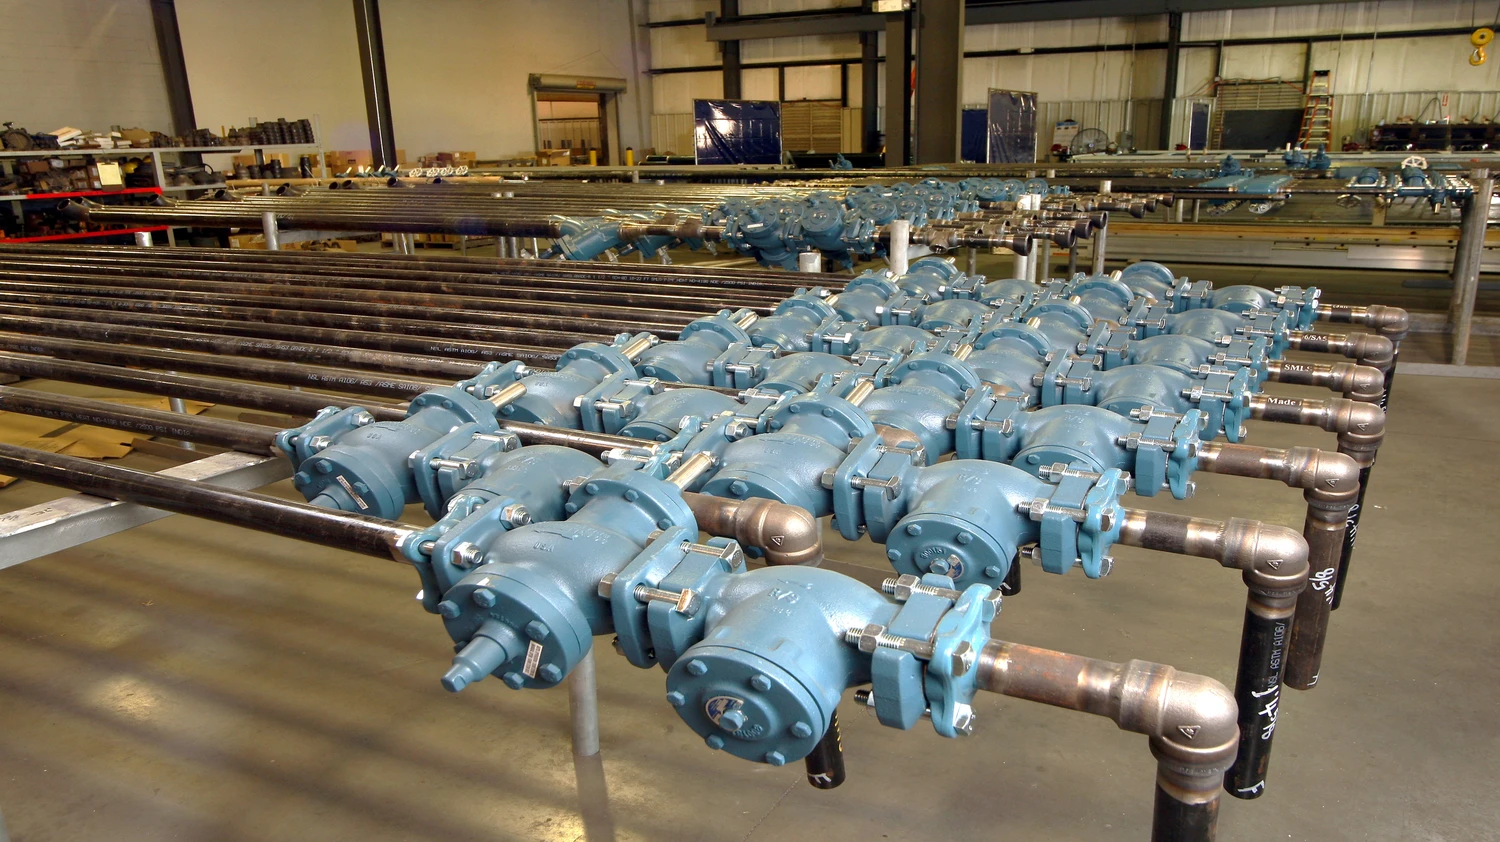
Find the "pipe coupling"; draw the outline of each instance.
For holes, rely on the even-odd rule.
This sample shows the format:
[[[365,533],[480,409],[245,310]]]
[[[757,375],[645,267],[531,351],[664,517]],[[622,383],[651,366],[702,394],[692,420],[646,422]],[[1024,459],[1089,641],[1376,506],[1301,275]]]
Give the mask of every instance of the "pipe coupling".
[[[1243,518],[1230,518],[1225,522],[1220,560],[1225,566],[1243,570],[1244,583],[1256,595],[1272,601],[1291,600],[1305,588],[1309,574],[1309,548],[1303,536],[1290,528]]]

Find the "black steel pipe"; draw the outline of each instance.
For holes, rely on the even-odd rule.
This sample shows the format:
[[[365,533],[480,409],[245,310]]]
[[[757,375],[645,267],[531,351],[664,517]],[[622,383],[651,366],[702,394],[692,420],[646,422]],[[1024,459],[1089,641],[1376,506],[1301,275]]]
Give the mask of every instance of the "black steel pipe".
[[[62,337],[152,345],[227,354],[294,360],[313,360],[402,373],[415,373],[451,379],[465,379],[479,369],[472,361],[515,360],[548,368],[559,358],[563,350],[511,345],[415,338],[376,331],[358,331],[179,316],[101,311],[79,308],[0,304],[0,329]]]
[[[351,330],[464,341],[486,340],[495,344],[533,344],[564,349],[582,341],[611,339],[612,333],[580,333],[456,324],[438,321],[312,312],[302,310],[76,296],[65,298],[69,309],[113,313],[143,313],[207,318],[254,323]],[[57,298],[0,292],[0,304],[57,307]],[[675,337],[676,330],[664,332]]]
[[[149,437],[157,436],[211,445],[259,455],[274,455],[273,442],[276,428],[200,416],[148,409],[9,387],[0,387],[0,410],[142,434]]]
[[[554,316],[521,311],[514,315],[465,308],[462,298],[454,297],[444,306],[353,300],[349,297],[331,298],[305,297],[282,289],[257,291],[253,293],[210,293],[92,284],[85,279],[64,284],[17,283],[0,280],[0,302],[45,305],[62,301],[104,309],[148,309],[159,307],[199,308],[202,312],[234,314],[237,318],[289,320],[294,313],[298,318],[318,320],[355,319],[379,319],[408,330],[447,331],[489,330],[508,337],[535,335],[563,345],[629,332],[646,331],[675,334],[690,320],[685,314],[664,314],[655,318],[619,319],[596,317],[581,309],[559,305]]]
[[[8,444],[0,443],[0,473],[98,496],[252,529],[405,563],[401,548],[417,534],[417,529],[391,521],[314,507],[252,492],[234,491],[207,483],[174,478]]]
[[[356,290],[367,293],[461,296],[464,301],[494,299],[499,307],[519,301],[562,302],[619,307],[638,307],[653,311],[683,311],[695,314],[721,307],[766,308],[785,296],[783,291],[707,290],[702,287],[655,282],[647,275],[633,283],[560,281],[520,276],[464,275],[453,273],[423,273],[422,280],[382,278],[354,269],[333,273],[305,271],[247,271],[234,264],[206,266],[178,261],[173,254],[164,259],[147,254],[134,259],[79,260],[49,256],[0,253],[0,274],[16,281],[43,278],[91,278],[99,284],[209,291],[217,291],[227,284],[299,289]]]
[[[1225,791],[1244,800],[1263,794],[1275,726],[1289,634],[1298,595],[1305,589],[1309,574],[1307,541],[1290,529],[1239,518],[1217,521],[1165,513],[1126,509],[1119,540],[1120,544],[1215,559],[1227,567],[1241,570],[1247,589],[1246,611],[1242,631],[1234,696],[1238,709],[1239,739],[1237,756],[1224,781]]]
[[[362,395],[376,395],[410,398],[429,390],[434,383],[386,376],[377,373],[240,357],[222,357],[204,354],[77,341],[60,341],[0,333],[0,349],[25,354],[43,354],[92,362],[137,366],[317,388]]]
[[[828,728],[804,761],[807,779],[812,786],[819,789],[833,789],[845,782],[847,776],[837,712],[835,709],[830,715]]]
[[[323,408],[333,405],[345,406],[355,404],[350,397],[291,390],[219,379],[140,371],[121,367],[22,354],[0,353],[0,371],[26,378],[47,379],[219,404],[312,418]],[[406,407],[377,403],[362,399],[356,401],[379,421],[404,419],[406,415]]]

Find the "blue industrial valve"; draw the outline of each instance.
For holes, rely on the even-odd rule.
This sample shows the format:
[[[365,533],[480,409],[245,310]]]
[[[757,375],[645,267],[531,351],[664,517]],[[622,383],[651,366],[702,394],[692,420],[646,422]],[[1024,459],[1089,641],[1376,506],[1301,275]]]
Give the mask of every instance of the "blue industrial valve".
[[[983,381],[998,393],[1023,397],[1030,402],[1040,402],[1041,390],[1036,378],[1044,373],[1047,366],[1046,358],[1053,353],[1053,342],[1035,326],[1024,322],[1007,321],[997,324],[983,333],[974,342],[975,350],[965,361]]]
[[[851,372],[856,376],[873,377],[884,363],[883,359],[866,359],[860,363],[835,354],[812,351],[784,355],[765,364],[760,376],[753,386],[757,390],[782,394],[796,394],[808,392],[826,377],[839,375],[844,372]]]
[[[781,567],[717,576],[700,615],[705,617],[701,641],[680,649],[667,674],[667,701],[708,746],[749,760],[779,765],[805,757],[821,739],[845,690],[871,680],[869,652],[846,641],[849,629],[890,623],[897,608],[886,596],[841,574],[815,568]],[[612,601],[626,600],[617,580],[610,588]],[[653,641],[661,642],[665,634],[652,634]]]
[[[952,354],[941,352],[923,352],[906,357],[903,361],[886,369],[883,379],[888,385],[873,391],[860,406],[874,424],[893,427],[914,434],[925,448],[928,459],[934,461],[953,450],[953,433],[946,422],[959,410],[965,395],[981,386],[980,378],[971,368]]]
[[[397,519],[406,505],[421,500],[407,457],[462,425],[474,425],[478,432],[499,433],[495,406],[513,399],[522,391],[517,382],[529,373],[523,365],[515,362],[507,364],[490,363],[475,377],[452,386],[436,388],[414,398],[408,405],[407,417],[401,421],[375,422],[369,413],[358,407],[325,409],[303,426],[278,432],[275,444],[289,458],[296,469],[293,479],[294,487],[315,505],[391,519]]]
[[[600,581],[658,545],[695,543],[698,533],[696,522],[678,488],[626,459],[580,479],[563,508],[571,515],[566,521],[535,523],[493,533],[471,551],[477,565],[445,592],[437,608],[459,650],[442,683],[455,692],[491,673],[514,689],[551,687],[559,683],[589,650],[593,636],[613,630],[610,604],[598,595]]]
[[[1265,340],[1265,352],[1273,359],[1280,358],[1288,345],[1289,317],[1285,312],[1255,311],[1250,314],[1241,314],[1215,309],[1197,309],[1167,316],[1166,333],[1173,335],[1193,336],[1227,346],[1237,337],[1249,339],[1261,338]]]
[[[738,251],[754,258],[763,265],[793,270],[797,269],[797,249],[793,233],[789,229],[789,224],[794,223],[801,210],[800,202],[773,200],[765,200],[750,204],[725,204],[726,218],[721,240]]]
[[[730,443],[720,459],[720,467],[703,487],[704,494],[735,499],[754,497],[772,499],[801,507],[818,516],[832,513],[832,500],[821,482],[824,471],[841,463],[853,441],[874,435],[875,429],[869,418],[854,405],[836,396],[845,392],[844,386],[833,384],[829,379],[810,392],[779,404],[766,423],[767,432]]]
[[[1089,578],[1098,578],[1108,571],[1107,550],[1118,536],[1122,521],[1118,499],[1128,488],[1129,478],[1116,468],[1099,473],[1068,468],[1066,462],[1048,466],[1037,476],[1009,464],[963,460],[948,461],[924,467],[921,450],[905,442],[893,447],[878,439],[857,442],[840,465],[826,472],[822,483],[833,492],[836,528],[851,541],[866,531],[872,540],[887,546],[887,555],[898,572],[920,575],[931,572],[947,576],[962,585],[981,583],[997,585],[1006,577],[1020,547],[1038,542],[1044,569],[1060,575],[1080,563]]]
[[[922,329],[933,333],[966,335],[985,322],[995,308],[974,299],[962,298],[951,298],[924,305],[920,310],[916,323]]]
[[[606,252],[624,245],[620,222],[595,218],[581,219],[564,217],[558,219],[561,235],[544,257],[560,255],[569,260],[582,261],[594,260]]]
[[[735,343],[747,343],[751,341],[743,326],[754,322],[754,313],[746,308],[736,311],[722,310],[712,316],[696,319],[684,327],[675,341],[662,342],[645,351],[635,363],[635,367],[642,375],[670,382],[710,385],[712,381],[709,363]]]
[[[957,268],[953,259],[934,256],[927,256],[912,262],[908,267],[908,271],[894,279],[898,288],[909,295],[920,298],[924,301],[937,301],[944,298],[949,285],[964,277],[962,271]]]
[[[877,224],[857,214],[845,214],[843,205],[824,193],[814,193],[805,198],[807,206],[794,226],[788,232],[788,236],[796,241],[799,250],[815,249],[823,252],[826,258],[843,265],[852,266],[854,262],[849,250],[865,253],[872,251]]]
[[[1179,500],[1192,494],[1191,474],[1196,470],[1204,415],[1196,409],[1179,415],[1144,406],[1125,415],[1107,409],[1086,405],[1053,406],[1027,412],[1018,400],[995,395],[986,388],[974,391],[950,422],[955,432],[955,451],[959,459],[978,459],[1012,464],[1034,474],[1057,463],[1099,474],[1113,467],[1131,475],[1137,495],[1154,496],[1165,487]]]
[[[1311,327],[1317,316],[1316,310],[1321,291],[1315,287],[1284,286],[1274,290],[1247,285],[1235,285],[1212,290],[1209,296],[1207,307],[1243,314],[1260,311],[1287,312],[1289,329],[1305,330]]]
[[[847,283],[830,303],[834,306],[840,318],[849,321],[862,321],[872,324],[881,324],[881,315],[887,302],[901,291],[894,282],[894,275],[888,270],[866,270]]]
[[[1109,275],[1096,275],[1076,280],[1067,285],[1066,294],[1075,298],[1076,302],[1095,320],[1107,320],[1120,322],[1136,298],[1136,292],[1121,281]]]
[[[790,296],[779,303],[772,315],[759,319],[746,330],[754,347],[772,346],[783,352],[810,350],[809,338],[814,329],[827,320],[838,315],[825,299],[825,291],[819,287]]]
[[[569,497],[568,482],[603,469],[599,460],[580,451],[559,446],[539,445],[521,448],[495,449],[483,459],[480,473],[453,492],[435,523],[420,532],[405,548],[408,560],[416,567],[423,581],[422,602],[427,611],[437,614],[439,601],[460,579],[479,564],[483,549],[501,533],[533,523],[562,520],[567,516],[564,507]]]
[[[586,394],[580,402],[580,412],[585,430],[662,442],[675,438],[682,428],[682,419],[692,417],[703,419],[732,415],[753,425],[780,396],[775,393],[751,390],[735,397],[711,390],[686,388],[662,391],[661,382],[655,379],[637,380],[614,375],[597,389]]]
[[[612,375],[623,373],[630,377],[637,375],[629,353],[633,348],[644,349],[656,343],[656,337],[645,333],[635,335],[621,334],[610,344],[591,342],[582,343],[564,352],[557,362],[556,371],[538,373],[528,379],[526,394],[502,408],[501,414],[512,420],[576,429],[582,429],[578,401],[583,395],[596,388]]]

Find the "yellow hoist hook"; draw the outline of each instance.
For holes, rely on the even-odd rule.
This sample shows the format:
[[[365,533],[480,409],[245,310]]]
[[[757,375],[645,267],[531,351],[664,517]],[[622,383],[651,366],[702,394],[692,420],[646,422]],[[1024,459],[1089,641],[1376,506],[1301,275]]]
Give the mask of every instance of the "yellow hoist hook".
[[[1493,29],[1486,27],[1480,27],[1473,32],[1470,39],[1475,48],[1468,60],[1471,66],[1479,66],[1484,64],[1488,58],[1484,48],[1496,37]]]

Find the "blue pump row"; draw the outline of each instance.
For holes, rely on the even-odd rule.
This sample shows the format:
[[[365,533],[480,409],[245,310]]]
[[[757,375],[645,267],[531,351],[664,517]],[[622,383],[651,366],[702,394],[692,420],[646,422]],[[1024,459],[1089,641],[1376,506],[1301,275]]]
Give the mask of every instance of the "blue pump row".
[[[1050,186],[1042,179],[969,178],[955,183],[934,178],[914,183],[903,182],[849,188],[842,196],[822,191],[796,198],[772,197],[757,200],[733,199],[710,208],[662,208],[680,219],[692,218],[723,230],[721,240],[727,247],[757,260],[761,265],[796,270],[798,253],[818,250],[833,264],[852,266],[856,257],[883,257],[886,251],[878,236],[881,228],[900,218],[919,228],[936,221],[954,220],[958,214],[978,212],[983,204],[1014,201],[1024,195],[1068,195],[1068,187]],[[698,251],[707,245],[702,239],[691,237],[650,236],[627,240],[622,227],[632,222],[656,222],[661,216],[654,212],[598,218],[561,218],[562,235],[545,257],[563,257],[570,260],[594,260],[609,252],[637,252],[649,259],[680,243]]]
[[[494,362],[476,377],[419,396],[402,422],[375,422],[360,408],[331,409],[277,439],[296,467],[296,488],[316,505],[391,518],[418,502],[438,521],[405,549],[423,578],[423,605],[442,617],[458,651],[443,684],[456,691],[491,674],[515,689],[555,686],[571,671],[598,635],[612,633],[633,665],[667,669],[668,700],[710,746],[773,765],[804,757],[821,737],[844,689],[871,682],[874,709],[883,723],[909,729],[925,715],[945,737],[966,733],[972,722],[972,653],[985,643],[1009,569],[1026,546],[1051,573],[1107,574],[1125,493],[1189,495],[1200,442],[1222,435],[1238,441],[1249,400],[1293,332],[1314,318],[1317,290],[1211,286],[1176,278],[1158,264],[1137,264],[1120,274],[1035,285],[962,276],[947,260],[927,258],[900,277],[866,272],[836,294],[814,288],[785,299],[769,317],[726,311],[694,321],[672,342],[630,335],[571,348],[550,373]],[[830,516],[843,536],[880,542],[904,585],[888,595],[827,570],[779,567],[746,570],[743,547],[721,538],[703,542],[685,491],[733,500],[768,498]],[[640,441],[599,458],[566,447],[521,445],[506,420],[611,434]],[[738,394],[699,388],[664,389],[665,384],[732,387]]]

